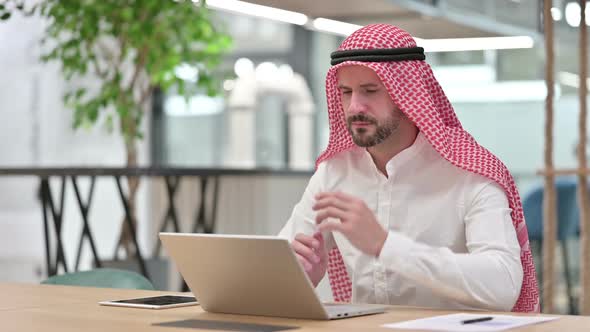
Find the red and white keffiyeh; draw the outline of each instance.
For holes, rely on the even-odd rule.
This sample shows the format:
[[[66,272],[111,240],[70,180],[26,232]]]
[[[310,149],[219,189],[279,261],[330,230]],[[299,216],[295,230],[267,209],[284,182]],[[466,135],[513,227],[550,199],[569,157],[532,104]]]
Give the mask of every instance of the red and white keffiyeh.
[[[337,71],[341,66],[360,65],[368,67],[374,70],[385,86],[394,102],[419,129],[438,153],[457,167],[485,176],[498,183],[505,191],[512,211],[511,215],[521,249],[521,259],[524,275],[520,295],[512,311],[519,312],[539,312],[540,308],[535,270],[528,239],[528,235],[520,199],[514,180],[505,165],[490,152],[478,144],[472,136],[463,129],[451,105],[434,76],[430,67],[425,61],[413,60],[387,62],[370,62],[348,61],[333,66],[328,72],[326,80],[326,90],[328,105],[330,132],[328,147],[316,161],[316,166],[340,152],[352,148],[354,144],[347,129],[339,91],[337,87]],[[417,47],[415,41],[405,30],[386,24],[374,24],[361,28],[348,37],[341,45],[338,51],[358,49],[384,49]],[[328,270],[330,283],[335,301],[350,302],[352,294],[352,285],[339,251],[336,247],[330,252]]]

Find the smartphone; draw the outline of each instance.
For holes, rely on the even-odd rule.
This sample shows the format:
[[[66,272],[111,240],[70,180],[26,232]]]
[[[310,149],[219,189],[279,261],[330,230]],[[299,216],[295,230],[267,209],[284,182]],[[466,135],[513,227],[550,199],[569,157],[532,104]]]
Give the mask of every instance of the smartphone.
[[[102,301],[98,303],[101,305],[130,307],[152,309],[163,309],[187,306],[195,305],[199,304],[195,297],[188,296],[166,295],[163,296],[158,296],[139,298],[116,300]]]

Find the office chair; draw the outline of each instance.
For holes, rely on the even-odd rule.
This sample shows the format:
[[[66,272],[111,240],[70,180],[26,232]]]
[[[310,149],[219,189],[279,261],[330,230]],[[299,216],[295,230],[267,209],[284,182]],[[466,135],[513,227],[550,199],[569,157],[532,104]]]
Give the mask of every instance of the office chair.
[[[141,275],[135,272],[125,270],[106,268],[93,269],[93,270],[69,273],[53,276],[41,282],[43,284],[69,285],[76,286],[96,287],[103,288],[118,288],[131,289],[154,290],[154,287],[150,281]]]
[[[563,270],[565,278],[569,305],[569,313],[574,314],[577,312],[572,289],[572,279],[569,261],[569,255],[567,241],[572,238],[579,237],[579,211],[577,201],[577,179],[574,177],[562,177],[556,179],[555,184],[557,200],[557,236],[562,250]],[[544,189],[543,184],[539,184],[523,197],[523,208],[530,242],[539,244],[539,256],[542,251],[543,231],[543,193]],[[542,265],[537,270],[539,277],[539,282],[542,282]]]

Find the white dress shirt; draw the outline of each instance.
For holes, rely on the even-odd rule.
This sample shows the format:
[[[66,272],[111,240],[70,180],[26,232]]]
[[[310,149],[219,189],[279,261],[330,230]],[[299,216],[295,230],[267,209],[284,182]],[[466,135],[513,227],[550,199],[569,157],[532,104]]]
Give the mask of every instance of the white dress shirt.
[[[518,298],[522,282],[523,272],[520,257],[520,248],[510,215],[507,197],[499,185],[485,177],[461,169],[448,162],[435,151],[423,135],[419,134],[414,144],[391,159],[386,165],[387,177],[377,169],[369,153],[363,148],[355,148],[341,153],[322,163],[312,177],[301,199],[279,236],[292,240],[297,233],[313,234],[315,230],[314,196],[321,192],[340,191],[361,198],[374,213],[379,223],[389,232],[379,257],[367,255],[355,248],[341,233],[325,234],[327,249],[338,246],[352,282],[352,302],[360,303],[398,304],[453,309],[475,308],[510,311]]]

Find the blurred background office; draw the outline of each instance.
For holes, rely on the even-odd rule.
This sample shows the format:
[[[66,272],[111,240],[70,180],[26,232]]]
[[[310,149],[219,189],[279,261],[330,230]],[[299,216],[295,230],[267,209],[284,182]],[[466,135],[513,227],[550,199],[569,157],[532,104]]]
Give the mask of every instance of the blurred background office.
[[[139,142],[139,166],[226,169],[263,169],[288,171],[282,175],[227,176],[221,177],[215,233],[275,234],[287,219],[300,196],[314,167],[314,159],[327,144],[328,132],[324,79],[329,66],[330,55],[345,37],[360,26],[371,23],[390,23],[409,31],[426,50],[426,57],[465,128],[482,144],[503,160],[515,177],[522,197],[534,190],[542,180],[536,172],[543,167],[545,79],[542,1],[534,0],[370,0],[360,1],[338,0],[264,0],[242,1],[207,0],[215,25],[231,37],[232,45],[213,72],[219,83],[219,94],[213,97],[198,89],[187,98],[174,87],[165,91],[156,88],[142,123],[144,136]],[[14,15],[0,24],[0,167],[84,167],[125,166],[125,145],[118,131],[109,133],[101,123],[87,128],[72,130],[73,111],[64,106],[62,95],[78,83],[65,79],[57,62],[43,63],[38,59],[43,50],[38,41],[44,36],[47,23],[42,17]],[[0,281],[38,281],[45,278],[42,214],[38,197],[39,180],[32,176],[0,176]],[[576,164],[578,101],[578,40],[577,27],[580,23],[579,1],[557,0],[551,10],[556,42],[555,163],[557,167],[574,168]],[[113,256],[122,216],[113,180],[99,178],[89,217],[99,254],[104,257]],[[137,197],[138,238],[144,251],[152,251],[166,204],[165,188],[161,181],[150,178],[142,180]],[[62,236],[67,253],[76,251],[82,226],[73,190],[65,194],[64,224]],[[195,180],[187,179],[177,192],[178,212],[184,230],[189,232],[199,192]],[[199,68],[180,63],[173,74],[190,85],[199,80]],[[576,231],[568,243],[575,296],[578,261]],[[562,312],[568,312],[568,298],[562,281],[556,302]],[[87,249],[82,254],[80,270],[93,266]],[[88,179],[80,179],[83,188],[90,186]],[[66,256],[71,266],[76,254]]]

